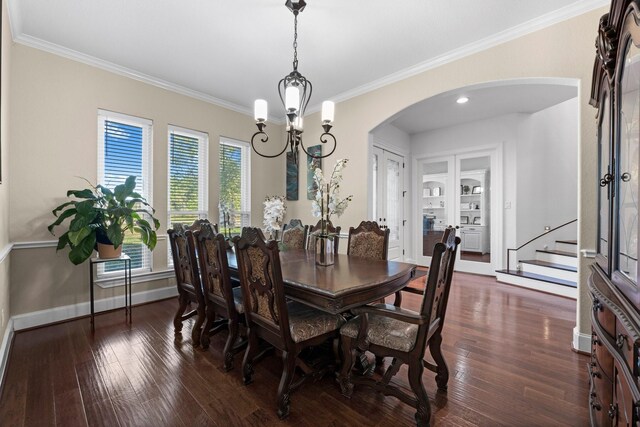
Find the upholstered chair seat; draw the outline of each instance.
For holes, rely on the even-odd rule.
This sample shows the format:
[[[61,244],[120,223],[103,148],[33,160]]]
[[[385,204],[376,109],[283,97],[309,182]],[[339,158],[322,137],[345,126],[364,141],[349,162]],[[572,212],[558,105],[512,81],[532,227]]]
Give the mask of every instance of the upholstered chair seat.
[[[344,317],[340,315],[335,315],[318,310],[300,303],[291,301],[287,305],[289,313],[289,326],[292,340],[297,343],[325,334],[338,329],[345,323]]]
[[[300,220],[296,219],[292,219],[289,223],[283,226],[282,239],[282,243],[285,248],[288,249],[300,250],[305,249],[306,243],[307,238],[308,226],[304,226]]]
[[[407,323],[401,320],[391,318],[374,314],[369,314],[368,319],[368,327],[366,339],[369,343],[396,350],[404,352],[409,352],[414,348],[416,341],[418,330],[418,325]],[[345,335],[353,339],[357,339],[360,325],[360,318],[357,316],[348,321],[340,330],[341,335]],[[398,311],[393,305],[377,304],[375,307]],[[418,315],[418,313],[413,314]]]

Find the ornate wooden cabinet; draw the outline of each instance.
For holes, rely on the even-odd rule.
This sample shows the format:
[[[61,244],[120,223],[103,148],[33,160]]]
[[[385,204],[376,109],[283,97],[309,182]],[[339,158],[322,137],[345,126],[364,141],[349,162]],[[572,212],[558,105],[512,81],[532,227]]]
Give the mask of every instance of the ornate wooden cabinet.
[[[591,361],[588,367],[591,388],[589,399],[592,425],[640,425],[640,303],[638,259],[639,247],[638,215],[640,148],[640,0],[613,0],[609,13],[601,17],[596,45],[597,53],[593,75],[591,102],[598,110],[598,125],[599,177],[596,261],[588,284],[592,300],[592,340]]]

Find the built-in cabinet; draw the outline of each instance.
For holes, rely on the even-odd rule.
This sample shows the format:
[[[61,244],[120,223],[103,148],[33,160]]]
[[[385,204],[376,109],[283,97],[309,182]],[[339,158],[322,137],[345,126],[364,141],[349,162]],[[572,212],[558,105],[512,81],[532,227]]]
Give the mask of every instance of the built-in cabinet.
[[[487,205],[488,201],[488,174],[486,170],[460,172],[459,218],[461,242],[460,251],[484,253],[488,252],[489,248],[489,222]]]
[[[592,83],[591,103],[598,109],[598,204],[596,258],[588,284],[591,298],[592,346],[588,372],[590,383],[589,405],[592,425],[600,426],[611,425],[640,426],[640,293],[638,289],[638,251],[639,247],[638,212],[640,145],[640,41],[640,11],[638,3],[625,0],[613,0],[609,13],[601,17],[597,42],[597,54]]]

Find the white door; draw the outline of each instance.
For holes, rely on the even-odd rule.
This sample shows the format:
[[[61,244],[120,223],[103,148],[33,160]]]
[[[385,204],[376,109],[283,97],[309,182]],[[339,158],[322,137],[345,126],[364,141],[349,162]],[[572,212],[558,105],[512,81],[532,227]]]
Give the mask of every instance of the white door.
[[[383,228],[388,228],[390,232],[389,239],[388,260],[403,260],[404,254],[404,180],[404,158],[398,155],[374,146],[372,152],[372,178],[373,192],[372,207],[373,219]]]
[[[456,270],[480,274],[494,275],[496,256],[491,256],[497,247],[500,233],[492,232],[492,226],[498,229],[496,216],[491,215],[498,203],[496,195],[491,191],[492,176],[495,163],[493,151],[488,151],[425,159],[417,163],[419,181],[417,199],[419,203],[417,222],[421,231],[419,235],[417,259],[420,264],[429,265],[435,244],[440,241],[444,228],[449,225],[453,225],[462,241],[458,251],[458,258],[456,262]]]

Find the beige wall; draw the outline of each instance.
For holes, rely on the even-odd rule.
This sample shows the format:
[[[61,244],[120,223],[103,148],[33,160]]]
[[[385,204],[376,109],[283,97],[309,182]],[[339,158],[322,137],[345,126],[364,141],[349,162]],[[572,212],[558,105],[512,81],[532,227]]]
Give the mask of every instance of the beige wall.
[[[153,205],[162,224],[160,234],[166,235],[167,201],[167,126],[171,124],[209,133],[209,209],[211,221],[217,222],[218,182],[218,149],[220,136],[248,141],[255,129],[252,117],[61,57],[22,45],[15,45],[12,56],[11,137],[16,141],[12,148],[9,229],[11,242],[49,241],[53,239],[46,228],[53,218],[51,210],[63,201],[67,190],[87,186],[78,176],[95,182],[97,175],[97,109],[104,109],[153,120]],[[73,266],[66,257],[66,250],[58,253],[51,247],[30,249],[14,247],[11,256],[11,307],[13,315],[88,301],[88,265]],[[282,173],[274,174],[274,170],[283,171],[284,160],[266,160],[252,155],[252,217],[254,224],[262,225],[262,201],[267,193],[284,193],[284,179]],[[153,256],[153,271],[167,270],[167,238],[160,238]],[[143,284],[134,284],[133,292],[170,285],[166,279]],[[99,291],[95,298],[109,297],[121,291],[121,287]],[[281,132],[280,126],[271,125],[270,129],[276,135]]]
[[[9,148],[10,144],[9,123],[9,97],[10,91],[9,78],[12,44],[13,46],[6,7],[6,2],[2,3],[2,48],[0,94],[0,149],[2,182],[0,186],[0,341],[4,335],[10,312],[9,284],[10,272],[10,256],[2,258],[2,254],[8,249],[10,243],[9,228],[9,159],[11,154]]]
[[[354,195],[354,200],[343,217],[335,222],[345,229],[367,217],[368,135],[373,128],[403,109],[415,103],[440,93],[471,85],[500,80],[521,78],[556,77],[580,79],[579,102],[580,113],[578,185],[579,190],[578,205],[580,222],[578,234],[580,249],[593,249],[595,244],[595,232],[596,192],[593,186],[596,175],[595,111],[588,103],[595,50],[593,41],[596,36],[600,16],[607,11],[603,8],[582,15],[478,53],[340,103],[336,107],[335,134],[338,140],[338,149],[330,159],[325,159],[325,165],[331,165],[339,158],[347,158],[351,160],[344,174],[343,193]],[[593,260],[581,258],[579,269],[580,279],[578,324],[580,332],[589,334],[589,300],[587,296],[586,281],[589,271],[588,266]],[[312,221],[309,201],[302,199],[296,202],[289,202],[289,216],[302,218],[305,223]],[[320,120],[316,114],[305,120],[305,140],[309,146],[318,136],[318,130],[312,124]]]

